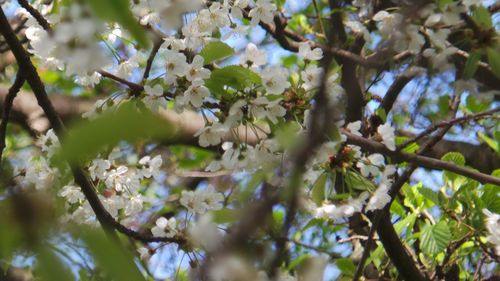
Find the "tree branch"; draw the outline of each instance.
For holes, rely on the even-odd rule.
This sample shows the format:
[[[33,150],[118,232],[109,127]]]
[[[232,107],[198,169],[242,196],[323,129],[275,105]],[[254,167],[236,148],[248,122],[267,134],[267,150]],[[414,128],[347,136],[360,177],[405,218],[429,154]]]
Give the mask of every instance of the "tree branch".
[[[36,69],[32,63],[27,52],[22,46],[12,29],[4,13],[3,8],[0,7],[0,32],[4,37],[11,49],[18,63],[21,73],[31,87],[36,97],[38,103],[43,110],[49,121],[59,138],[65,133],[65,128],[61,120],[48,97],[45,87],[38,74]],[[71,165],[71,169],[76,183],[80,186],[84,194],[96,216],[99,222],[109,236],[114,239],[117,238],[114,229],[132,238],[144,241],[155,241],[159,240],[180,243],[185,242],[184,238],[175,238],[170,239],[147,236],[141,234],[135,231],[129,229],[117,222],[107,211],[100,201],[95,191],[93,184],[87,179],[83,170],[79,165]]]
[[[10,115],[15,97],[24,83],[25,81],[23,77],[19,71],[13,84],[9,90],[5,98],[4,104],[4,108],[2,116],[2,120],[0,126],[0,164],[2,157],[3,151],[6,145],[5,140],[7,130],[7,126],[9,121]]]
[[[347,137],[347,143],[359,146],[372,153],[379,153],[390,157],[393,162],[398,163],[407,162],[414,163],[422,167],[430,169],[445,170],[456,173],[483,183],[490,183],[500,185],[500,178],[478,172],[466,167],[459,166],[449,162],[409,153],[398,151],[391,151],[384,145],[378,142],[367,139],[350,133],[346,131],[342,131]]]

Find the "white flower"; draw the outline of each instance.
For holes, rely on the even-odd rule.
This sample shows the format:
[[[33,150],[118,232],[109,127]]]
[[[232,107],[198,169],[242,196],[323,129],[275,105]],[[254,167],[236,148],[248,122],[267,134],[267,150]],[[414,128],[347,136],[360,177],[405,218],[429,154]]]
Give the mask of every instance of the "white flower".
[[[346,128],[348,130],[353,134],[357,136],[362,136],[361,132],[360,134],[361,125],[361,121],[356,121],[348,124]]]
[[[193,59],[193,61],[190,65],[189,69],[187,73],[186,78],[190,81],[198,80],[207,79],[210,77],[210,71],[202,66],[204,66],[204,59],[200,55],[196,55]]]
[[[202,214],[206,212],[207,208],[207,205],[202,196],[198,195],[200,194],[193,191],[183,191],[181,194],[180,204],[186,208],[187,208],[189,212]]]
[[[500,215],[495,213],[493,213],[486,209],[483,209],[483,212],[486,216],[485,227],[489,234],[487,238],[488,242],[489,242],[495,245],[495,250],[497,255],[500,255]]]
[[[97,180],[95,179],[103,180],[107,177],[108,173],[108,168],[109,170],[111,166],[111,162],[109,160],[101,159],[96,159],[91,162],[91,166],[89,168],[90,175],[92,180]]]
[[[224,196],[220,193],[215,190],[213,186],[209,185],[205,190],[197,190],[197,193],[199,193],[199,196],[202,197],[206,205],[206,208],[208,211],[213,210],[219,210],[223,207],[222,203],[224,200]]]
[[[40,142],[42,147],[42,151],[47,153],[48,157],[52,157],[57,151],[60,147],[59,139],[58,138],[55,133],[53,129],[49,129],[45,134],[40,137],[39,142]]]
[[[379,126],[377,130],[377,131],[380,135],[382,138],[382,143],[384,143],[386,147],[393,151],[396,149],[395,142],[395,138],[394,131],[396,130],[387,123],[384,124]]]
[[[73,184],[71,184],[63,187],[61,191],[57,194],[61,197],[65,197],[68,202],[72,204],[77,203],[85,199],[84,195],[81,191],[80,187]]]
[[[368,30],[361,22],[357,21],[348,21],[344,23],[345,25],[346,26],[351,29],[354,33],[363,34],[363,39],[364,37],[365,41],[370,41],[370,35]]]
[[[258,66],[265,65],[267,62],[267,54],[265,50],[259,50],[255,44],[251,43],[249,43],[246,48],[245,52],[240,58],[240,63],[241,65],[250,66]]]
[[[128,198],[128,200],[124,210],[126,216],[132,216],[137,214],[142,211],[144,202],[144,198],[141,194],[137,194]]]
[[[161,217],[157,219],[155,223],[156,225],[151,229],[151,233],[156,237],[165,237],[170,238],[174,237],[177,233],[176,225],[177,225],[175,217],[169,218],[171,219],[166,219],[165,217]]]
[[[138,164],[142,165],[140,172],[139,170],[139,175],[143,177],[148,178],[152,177],[157,180],[159,180],[158,179],[160,175],[160,169],[162,165],[162,159],[160,155],[158,155],[153,158],[149,156],[145,156],[139,160]]]
[[[238,19],[243,19],[243,10],[248,7],[249,3],[249,1],[253,1],[251,0],[236,0],[232,3],[231,8],[231,16]]]
[[[288,73],[287,69],[279,66],[273,65],[274,66],[269,66],[264,69],[261,73],[262,82],[264,86],[268,93],[277,94],[281,94],[291,85],[288,81]]]
[[[250,19],[251,17],[251,26],[255,26],[261,21],[268,24],[273,22],[273,17],[274,19],[273,13],[277,8],[275,4],[271,3],[271,1],[269,0],[257,0],[255,7],[250,10],[249,15]]]
[[[150,255],[150,250],[144,247],[141,247],[137,249],[138,254],[139,253],[141,261],[142,260],[147,260],[149,259],[151,254]]]
[[[201,247],[209,251],[216,249],[219,245],[222,239],[222,235],[219,231],[216,224],[213,223],[211,214],[206,214],[201,216],[197,222],[193,225],[189,227],[188,232],[189,237],[193,245]]]
[[[318,48],[311,50],[311,45],[307,42],[302,42],[298,44],[299,46],[299,55],[305,59],[310,61],[319,60],[323,57],[323,53],[322,49]]]
[[[391,200],[391,198],[388,193],[389,191],[389,187],[386,183],[382,183],[377,189],[370,199],[369,200],[366,207],[366,211],[380,210],[381,209],[385,207]]]
[[[166,68],[169,75],[175,75],[181,77],[185,75],[186,75],[189,70],[189,65],[186,60],[186,56],[182,53],[170,50],[166,50],[165,53]]]
[[[192,83],[184,93],[182,97],[180,96],[179,95],[177,99],[176,97],[176,104],[183,105],[187,104],[189,102],[192,106],[196,108],[200,108],[203,104],[204,99],[210,95],[210,92],[208,88],[203,85],[203,80],[197,79],[192,82]]]
[[[86,86],[93,87],[100,82],[101,78],[102,77],[100,73],[96,72],[91,73],[93,74],[87,75],[79,75],[75,77],[75,82],[83,86]]]
[[[376,153],[378,154],[373,154],[363,159],[357,163],[357,167],[361,169],[360,170],[361,174],[365,177],[372,175],[376,176],[380,171],[379,166],[383,165],[384,163],[384,159],[383,155]]]
[[[144,89],[146,95],[142,98],[142,101],[154,112],[158,112],[158,111],[160,107],[165,108],[166,104],[163,98],[163,89],[161,85],[156,85],[153,87],[146,85],[145,84]]]
[[[107,100],[102,99],[98,99],[91,108],[91,109],[84,113],[82,115],[83,118],[87,118],[91,120],[95,119],[99,113],[108,109],[109,105]]]
[[[301,86],[307,91],[319,87],[321,76],[323,72],[323,69],[315,65],[309,65],[305,70],[301,72],[301,77],[304,82]]]
[[[212,21],[214,25],[215,26],[220,28],[222,27],[226,27],[230,25],[229,12],[228,8],[224,7],[221,7],[220,3],[219,2],[215,2],[211,4],[208,10],[209,12],[209,17]],[[206,16],[204,15],[199,15],[202,16]]]
[[[199,142],[200,146],[205,147],[217,145],[221,142],[222,138],[228,131],[228,129],[221,124],[219,123],[214,123],[213,125],[205,127],[198,131],[195,135],[195,136],[199,136]]]
[[[145,85],[144,88],[145,94],[148,96],[156,97],[160,97],[163,96],[163,89],[161,85],[158,84],[153,87],[149,86],[150,85]]]
[[[281,99],[277,99],[270,102],[267,97],[259,97],[253,100],[251,106],[250,104],[249,110],[255,118],[268,118],[274,125],[278,122],[277,118],[282,117],[286,114],[286,110],[280,105]]]

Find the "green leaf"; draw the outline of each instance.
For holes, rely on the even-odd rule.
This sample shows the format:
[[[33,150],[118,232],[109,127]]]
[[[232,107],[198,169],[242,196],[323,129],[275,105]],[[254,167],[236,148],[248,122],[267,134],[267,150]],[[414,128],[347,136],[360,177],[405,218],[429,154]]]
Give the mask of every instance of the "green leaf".
[[[491,15],[488,10],[488,9],[480,5],[481,6],[476,6],[474,10],[473,9],[472,17],[481,28],[485,29],[489,29],[493,27],[492,19]]]
[[[341,270],[343,274],[350,277],[354,276],[356,271],[356,267],[352,261],[353,260],[351,260],[347,258],[340,258],[335,263],[337,267]]]
[[[394,224],[394,228],[397,234],[401,235],[401,232],[406,229],[408,233],[412,233],[413,226],[417,217],[417,213],[411,213],[408,215],[403,219]]]
[[[429,188],[422,187],[417,190],[426,198],[436,205],[439,205],[439,194],[435,191]]]
[[[98,264],[103,271],[109,275],[109,280],[143,281],[144,279],[133,260],[133,256],[116,242],[109,239],[101,232],[94,230],[86,229],[80,232],[82,238],[88,247],[97,264]]]
[[[487,51],[488,60],[489,64],[492,69],[493,73],[499,78],[500,78],[500,51],[493,48],[488,48]]]
[[[463,72],[464,79],[470,79],[475,73],[478,67],[481,56],[481,52],[477,51],[470,53],[469,57],[466,62],[464,68],[464,74]]]
[[[232,223],[236,221],[240,218],[240,211],[235,209],[233,209],[223,208],[223,209],[212,211],[214,223],[215,222],[220,224],[225,223]]]
[[[94,13],[100,18],[106,21],[119,23],[123,27],[130,32],[130,33],[138,42],[141,47],[146,48],[148,47],[149,43],[148,39],[146,35],[147,33],[140,25],[137,20],[134,16],[129,7],[129,0],[108,0],[104,1],[98,0],[88,0],[87,2]]]
[[[205,82],[205,86],[215,95],[223,95],[226,93],[225,86],[241,91],[250,86],[254,84],[261,84],[261,79],[259,75],[251,70],[240,66],[232,65],[212,71],[210,78]]]
[[[420,238],[422,251],[426,254],[431,256],[436,254],[444,250],[448,245],[451,238],[451,233],[445,221],[441,221],[434,225],[427,224],[423,227]]]
[[[312,200],[320,207],[325,199],[325,187],[328,175],[326,173],[322,173],[318,178],[314,184],[311,193]]]
[[[215,61],[228,57],[234,54],[236,52],[230,46],[222,42],[218,41],[214,41],[214,42],[209,43],[201,50],[200,54],[204,59],[204,64],[208,64]]]
[[[480,139],[481,139],[496,152],[498,153],[499,151],[499,143],[495,140],[491,138],[480,132],[477,133],[477,134]]]
[[[446,116],[448,113],[450,109],[450,97],[448,96],[440,96],[438,100],[439,113],[443,116]]]
[[[387,119],[387,115],[385,109],[381,107],[380,107],[378,108],[377,108],[375,112],[377,116],[381,118],[384,123],[385,123]]]
[[[372,182],[364,177],[359,173],[356,171],[352,170],[348,170],[344,175],[345,183],[347,184],[348,188],[353,189],[365,191],[373,191],[377,188],[376,187]]]
[[[41,280],[52,281],[59,281],[75,280],[75,277],[71,273],[68,268],[66,268],[59,258],[53,252],[48,249],[44,247],[38,251],[38,255],[36,271],[40,276]]]
[[[442,156],[441,160],[449,162],[453,162],[453,163],[461,166],[465,165],[465,159],[463,155],[461,153],[457,152],[449,152]]]
[[[303,262],[307,260],[311,257],[309,254],[303,254],[294,260],[289,264],[287,269],[289,270],[293,270],[294,269],[298,266]]]
[[[106,147],[113,147],[121,141],[126,141],[133,142],[142,139],[152,138],[165,140],[172,136],[173,128],[171,124],[147,110],[139,110],[137,105],[133,102],[126,102],[118,107],[117,111],[111,111],[104,113],[93,121],[87,121],[76,124],[62,140],[62,145],[61,154],[62,158],[72,163],[94,157]]]

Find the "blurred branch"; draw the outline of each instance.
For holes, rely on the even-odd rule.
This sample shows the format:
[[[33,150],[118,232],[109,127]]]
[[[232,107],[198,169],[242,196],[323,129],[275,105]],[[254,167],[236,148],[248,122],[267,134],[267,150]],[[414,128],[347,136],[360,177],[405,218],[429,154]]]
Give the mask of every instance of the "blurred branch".
[[[10,47],[18,63],[21,73],[31,87],[38,103],[43,110],[51,126],[55,130],[57,135],[60,137],[64,134],[66,130],[63,123],[49,98],[44,85],[39,76],[36,69],[30,60],[29,55],[18,40],[7,19],[1,7],[0,10],[0,32],[3,36]],[[113,239],[117,239],[115,229],[124,234],[135,239],[147,242],[157,241],[172,242],[180,244],[184,243],[186,239],[179,237],[175,237],[171,239],[150,236],[141,234],[124,226],[115,220],[106,210],[99,199],[93,185],[86,176],[82,168],[78,165],[72,165],[71,168],[75,181],[81,188],[86,198],[89,202],[99,222],[109,236]]]

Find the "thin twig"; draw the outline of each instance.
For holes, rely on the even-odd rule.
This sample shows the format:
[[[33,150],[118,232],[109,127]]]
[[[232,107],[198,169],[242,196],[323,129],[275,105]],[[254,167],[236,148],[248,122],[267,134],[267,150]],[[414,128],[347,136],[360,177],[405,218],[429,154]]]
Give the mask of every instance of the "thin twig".
[[[21,73],[31,87],[40,106],[43,110],[52,127],[60,139],[66,131],[65,127],[47,95],[46,89],[30,59],[29,55],[18,40],[9,23],[7,18],[4,13],[3,8],[0,7],[0,32],[3,36],[10,47],[18,63]],[[145,242],[171,242],[181,244],[186,242],[185,238],[181,237],[168,238],[146,235],[130,229],[116,221],[105,208],[99,198],[92,183],[86,176],[82,168],[78,164],[70,165],[75,181],[81,188],[93,211],[96,215],[97,219],[110,238],[117,240],[115,229],[124,234],[135,239]]]
[[[5,97],[4,108],[2,116],[2,120],[0,126],[0,164],[2,157],[3,151],[6,145],[5,141],[7,128],[14,100],[17,94],[24,83],[24,78],[19,71],[12,86],[9,88],[7,96]]]
[[[450,120],[440,122],[426,129],[413,138],[406,141],[402,144],[398,146],[398,149],[402,149],[411,143],[416,142],[422,138],[427,136],[439,128],[466,122],[468,121],[481,119],[486,118],[500,111],[500,107],[493,109],[475,114],[472,114]]]
[[[145,82],[149,77],[150,72],[152,67],[153,62],[163,42],[163,40],[156,40],[153,46],[150,54],[147,60],[146,65],[143,76],[142,80],[142,84],[146,83]]]
[[[51,28],[50,24],[39,11],[32,6],[26,1],[28,0],[18,0],[19,5],[25,9],[33,16],[43,29],[47,31],[51,30]]]

